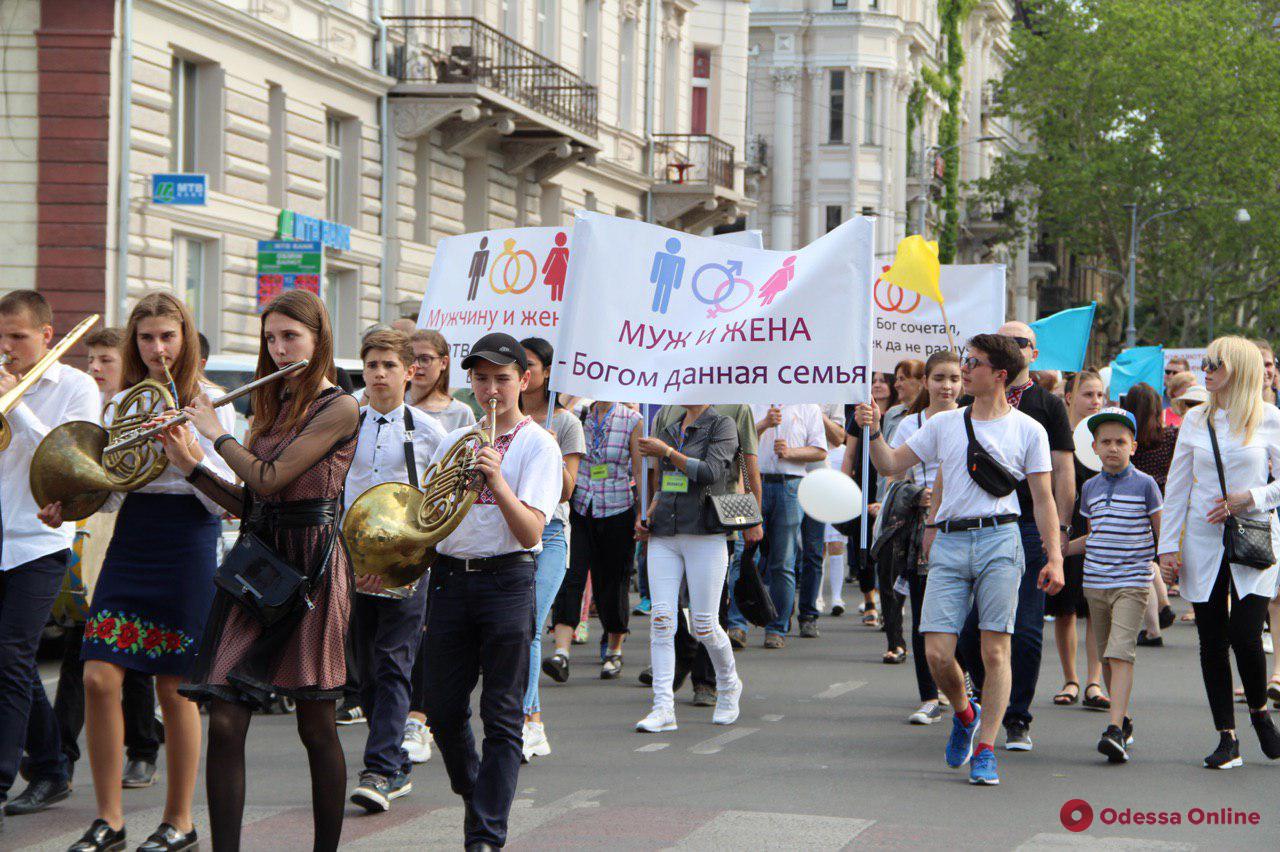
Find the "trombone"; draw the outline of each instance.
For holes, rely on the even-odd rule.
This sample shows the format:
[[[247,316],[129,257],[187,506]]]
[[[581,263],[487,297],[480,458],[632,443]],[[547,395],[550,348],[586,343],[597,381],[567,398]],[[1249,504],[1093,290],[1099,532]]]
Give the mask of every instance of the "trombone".
[[[167,458],[151,440],[168,428],[187,422],[191,418],[185,411],[154,426],[145,426],[176,405],[166,384],[147,378],[131,388],[117,403],[116,418],[108,428],[86,421],[75,421],[63,424],[50,431],[35,450],[30,469],[30,483],[33,496],[38,507],[61,501],[65,521],[81,520],[98,511],[112,492],[129,492],[145,486],[159,476],[169,464]],[[230,403],[261,386],[275,381],[306,367],[309,361],[301,360],[231,391],[211,403],[214,409]],[[172,381],[166,364],[165,373],[171,387]]]
[[[442,459],[424,473],[421,490],[403,482],[386,482],[367,489],[352,504],[343,521],[342,530],[355,575],[377,574],[382,577],[384,588],[391,589],[409,585],[419,579],[429,568],[436,556],[435,546],[458,527],[479,495],[476,483],[475,459],[481,449],[496,442],[496,398],[491,400],[487,435],[481,423],[454,444]]]
[[[99,319],[99,314],[93,314],[80,322],[55,345],[30,369],[23,376],[10,391],[0,396],[0,451],[7,449],[12,439],[12,428],[6,416],[20,403],[24,395],[61,356],[75,344]],[[0,366],[6,366],[11,357],[6,353],[3,361]]]

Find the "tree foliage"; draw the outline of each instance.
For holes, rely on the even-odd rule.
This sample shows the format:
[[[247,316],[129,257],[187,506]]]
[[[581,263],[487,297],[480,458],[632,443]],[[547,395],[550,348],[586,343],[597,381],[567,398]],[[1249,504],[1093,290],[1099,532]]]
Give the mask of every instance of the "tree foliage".
[[[1206,336],[1211,293],[1216,300],[1216,332],[1242,331],[1273,336],[1280,330],[1279,247],[1276,237],[1280,214],[1280,0],[1036,0],[1025,4],[1028,26],[1014,29],[1012,63],[1001,84],[1001,108],[1032,139],[1033,151],[1006,156],[979,189],[990,199],[1012,200],[1020,209],[1013,226],[1063,244],[1077,263],[1127,271],[1130,219],[1126,204],[1137,203],[1140,222],[1159,212],[1190,206],[1189,210],[1154,220],[1141,231],[1138,271],[1138,323],[1140,340],[1168,345],[1203,345]],[[1112,353],[1121,345],[1127,300],[1124,281],[1103,276],[1101,327],[1094,331]],[[1234,221],[1236,208],[1246,207],[1253,221],[1245,226]]]
[[[963,65],[965,57],[961,35],[964,23],[976,0],[938,0],[941,36],[945,44],[945,60],[939,73],[927,68],[922,69],[922,75],[926,83],[943,98],[947,108],[940,117],[937,144],[944,162],[944,177],[942,198],[940,208],[939,258],[942,263],[953,263],[956,252],[959,228],[958,210],[960,195],[959,172],[959,145]]]

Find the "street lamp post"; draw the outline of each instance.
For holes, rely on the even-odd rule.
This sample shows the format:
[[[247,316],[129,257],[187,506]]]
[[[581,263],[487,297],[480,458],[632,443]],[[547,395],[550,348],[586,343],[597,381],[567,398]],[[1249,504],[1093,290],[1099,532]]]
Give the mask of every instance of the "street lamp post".
[[[1001,137],[995,136],[984,136],[943,147],[934,145],[928,146],[922,146],[920,162],[920,179],[922,185],[918,215],[918,224],[917,233],[925,238],[926,221],[929,198],[929,193],[928,189],[932,182],[932,177],[928,173],[927,165],[930,152],[937,156],[954,149],[977,143],[1001,141]]]
[[[1129,213],[1131,222],[1128,267],[1128,322],[1126,332],[1127,348],[1136,347],[1136,271],[1137,255],[1141,232],[1146,225],[1157,219],[1177,214],[1200,206],[1232,202],[1223,200],[1200,202],[1186,205],[1153,214],[1138,223],[1138,203],[1130,203],[1123,205]],[[1213,338],[1215,296],[1211,282],[1208,294],[1209,312],[1208,323],[1210,340]],[[1247,208],[1240,207],[1235,212],[1234,219],[1237,224],[1246,225],[1252,220]]]

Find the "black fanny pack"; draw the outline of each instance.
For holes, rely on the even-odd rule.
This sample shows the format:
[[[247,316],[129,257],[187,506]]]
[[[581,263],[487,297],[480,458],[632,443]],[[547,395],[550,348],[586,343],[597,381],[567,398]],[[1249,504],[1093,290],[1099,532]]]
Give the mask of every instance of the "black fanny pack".
[[[966,467],[971,478],[981,489],[995,497],[1004,497],[1013,492],[1020,480],[999,461],[986,450],[976,437],[971,418],[971,409],[965,409],[964,420],[968,439]]]
[[[255,506],[247,512],[240,535],[215,572],[214,583],[266,628],[304,607],[311,609],[310,590],[322,577],[337,539],[336,528],[339,500],[308,500],[281,504],[266,504]],[[330,525],[327,543],[315,577],[310,578],[276,553],[259,534],[258,530],[317,526]]]

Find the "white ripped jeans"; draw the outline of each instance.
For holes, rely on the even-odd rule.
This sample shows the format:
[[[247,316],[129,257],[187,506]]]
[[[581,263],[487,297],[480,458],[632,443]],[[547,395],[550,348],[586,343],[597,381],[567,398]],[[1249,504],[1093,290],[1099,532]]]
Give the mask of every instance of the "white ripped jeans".
[[[687,581],[691,618],[691,632],[707,649],[716,673],[718,690],[733,689],[737,679],[734,656],[727,634],[719,622],[719,608],[728,566],[726,539],[723,535],[683,535],[650,537],[647,558],[651,604],[651,661],[653,673],[654,707],[674,707],[673,685],[675,666],[675,638],[682,578]]]

